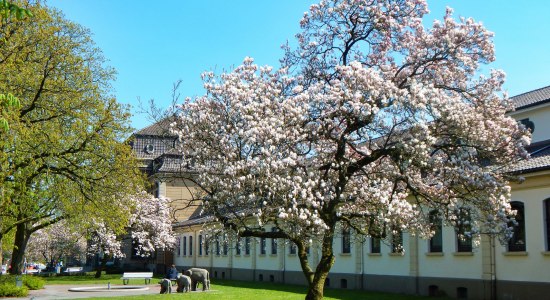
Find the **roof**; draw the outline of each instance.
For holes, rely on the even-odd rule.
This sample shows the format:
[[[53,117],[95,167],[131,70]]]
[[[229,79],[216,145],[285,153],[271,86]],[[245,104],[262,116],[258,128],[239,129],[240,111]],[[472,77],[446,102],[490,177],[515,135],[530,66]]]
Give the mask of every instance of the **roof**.
[[[516,111],[545,103],[550,102],[550,86],[545,87],[541,88],[511,97],[510,99],[514,105]]]
[[[512,172],[521,174],[544,170],[550,169],[550,140],[530,144],[527,148],[530,154],[530,159],[525,160],[521,161],[513,168]]]
[[[215,217],[211,216],[194,216],[196,217],[191,217],[190,219],[179,222],[173,223],[172,226],[175,227],[180,227],[198,225],[213,221]]]
[[[144,128],[135,132],[134,135],[157,136],[175,136],[169,132],[170,127],[171,123],[173,123],[175,119],[175,116],[171,116],[173,117],[168,117],[163,119]]]

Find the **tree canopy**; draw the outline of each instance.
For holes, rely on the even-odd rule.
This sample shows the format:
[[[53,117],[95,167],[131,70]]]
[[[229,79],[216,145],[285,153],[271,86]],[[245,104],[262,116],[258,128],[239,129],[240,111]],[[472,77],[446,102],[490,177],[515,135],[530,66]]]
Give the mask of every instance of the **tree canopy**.
[[[34,14],[31,23],[14,20],[0,24],[0,91],[8,90],[19,98],[21,106],[16,115],[10,119],[11,114],[5,115],[11,127],[1,140],[2,154],[0,160],[0,185],[3,195],[0,205],[0,236],[12,230],[16,230],[12,263],[14,272],[18,272],[28,239],[32,233],[63,219],[73,222],[84,223],[101,222],[117,232],[123,231],[128,222],[126,211],[116,208],[134,205],[126,195],[134,194],[143,188],[143,180],[129,146],[125,142],[131,131],[128,125],[129,111],[112,97],[110,83],[116,73],[108,66],[100,50],[94,45],[88,30],[77,24],[66,20],[60,12],[46,7],[39,2],[27,8]],[[112,205],[126,201],[126,205]]]
[[[441,21],[435,21],[429,29],[421,22],[428,10],[426,2],[421,0],[329,0],[312,6],[303,18],[296,49],[286,45],[280,68],[256,66],[250,57],[231,72],[220,74],[204,73],[206,95],[185,101],[180,107],[179,118],[173,125],[173,132],[179,136],[179,150],[197,175],[189,176],[201,189],[205,213],[215,216],[225,229],[246,236],[287,239],[297,245],[300,262],[310,288],[306,299],[322,299],[324,282],[334,261],[333,242],[338,233],[337,228],[349,228],[359,235],[388,238],[403,231],[428,237],[433,233],[433,210],[447,225],[456,226],[466,210],[472,218],[471,234],[487,232],[509,237],[510,195],[509,176],[505,170],[528,155],[524,148],[529,142],[529,133],[504,113],[513,108],[501,90],[505,74],[497,69],[484,76],[481,66],[494,61],[493,34],[471,18],[454,19],[450,8]],[[308,264],[306,251],[310,240],[317,241],[322,252],[318,266]],[[263,227],[271,223],[278,229],[267,233]]]

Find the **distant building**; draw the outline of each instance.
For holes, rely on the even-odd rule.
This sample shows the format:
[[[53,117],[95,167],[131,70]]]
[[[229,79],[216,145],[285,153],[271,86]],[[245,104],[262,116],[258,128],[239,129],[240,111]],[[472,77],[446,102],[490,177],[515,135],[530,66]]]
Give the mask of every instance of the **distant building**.
[[[522,183],[512,185],[512,207],[518,211],[518,224],[513,238],[504,246],[488,235],[482,235],[479,247],[472,246],[472,240],[462,240],[457,237],[458,228],[444,227],[429,241],[405,234],[401,235],[404,251],[373,238],[368,238],[361,241],[353,238],[353,232],[342,232],[335,242],[336,261],[326,282],[328,288],[361,289],[411,294],[432,295],[445,294],[453,299],[550,299],[550,86],[512,97],[516,110],[508,114],[532,130],[532,143],[528,148],[532,158],[518,164],[515,171],[527,179]],[[299,284],[306,284],[294,247],[283,241],[261,241],[253,238],[241,239],[238,247],[235,240],[230,246],[215,241],[207,245],[205,236],[201,229],[207,219],[198,215],[198,206],[185,207],[191,200],[191,191],[194,187],[190,182],[180,179],[179,172],[186,171],[181,165],[181,158],[174,149],[176,138],[166,133],[168,120],[145,128],[135,133],[133,145],[135,153],[142,162],[142,170],[147,173],[154,186],[154,192],[172,199],[177,210],[173,220],[179,243],[173,253],[159,254],[156,262],[160,268],[173,263],[180,269],[195,266],[210,269],[212,280],[217,278]],[[320,260],[320,252],[313,244],[309,257],[310,263],[315,265]]]

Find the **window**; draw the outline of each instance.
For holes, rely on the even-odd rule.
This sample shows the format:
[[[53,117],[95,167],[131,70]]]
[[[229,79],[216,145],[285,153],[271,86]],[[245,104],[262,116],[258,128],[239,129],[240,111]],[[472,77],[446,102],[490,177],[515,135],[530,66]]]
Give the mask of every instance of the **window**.
[[[237,237],[235,248],[236,255],[241,255],[241,238],[239,237]]]
[[[271,254],[276,255],[277,253],[277,240],[276,238],[272,238],[271,241]],[[272,227],[271,231],[273,232],[277,232],[277,228],[276,227]]]
[[[546,241],[546,250],[549,251],[550,251],[550,199],[546,199],[544,202],[545,221],[546,233],[545,231]]]
[[[222,253],[223,255],[227,255],[228,253],[228,240],[227,235],[224,234],[223,239],[223,244]]]
[[[198,252],[199,251],[198,255],[201,256],[202,256],[203,250],[202,252],[203,246],[203,237],[201,233],[199,236]]]
[[[523,119],[519,120],[520,123],[528,129],[529,129],[531,133],[533,133],[535,129],[535,125],[533,121],[532,121],[528,118]]]
[[[297,247],[294,242],[290,241],[289,254],[293,254],[295,255],[297,251]]]
[[[183,238],[183,255],[186,256],[187,254],[187,238],[185,235]]]
[[[434,235],[430,238],[429,243],[429,252],[433,252],[438,253],[443,251],[442,242],[443,242],[442,237],[442,221],[437,211],[436,212],[435,210],[430,212],[429,216],[429,220],[431,228],[431,229],[434,233]]]
[[[472,245],[471,218],[470,213],[468,209],[461,208],[458,214],[457,227],[455,228],[457,237],[457,252],[472,252]]]
[[[220,255],[220,244],[219,237],[216,237],[215,244],[215,253],[216,255]]]
[[[371,242],[370,247],[371,247],[370,252],[373,253],[381,253],[381,249],[380,238],[372,237],[370,239]]]
[[[351,244],[350,229],[348,228],[343,228],[342,231],[342,253],[351,253]]]
[[[516,211],[515,222],[510,222],[509,226],[513,228],[513,234],[511,238],[508,242],[508,251],[513,252],[519,252],[526,251],[526,243],[524,211],[524,203],[515,201],[511,203],[511,208]]]
[[[245,237],[245,255],[250,255],[250,237]]]
[[[401,230],[394,230],[392,234],[391,241],[391,247],[392,253],[403,253],[403,235]]]
[[[181,243],[179,235],[177,238],[176,236],[177,250],[177,256],[181,256]]]
[[[205,255],[207,256],[209,255],[209,251],[210,241],[208,237],[208,235],[205,235],[204,245]]]
[[[266,238],[264,237],[263,236],[260,240],[260,254],[265,255],[266,253]]]
[[[193,254],[193,238],[191,235],[189,238],[189,255],[192,256]]]

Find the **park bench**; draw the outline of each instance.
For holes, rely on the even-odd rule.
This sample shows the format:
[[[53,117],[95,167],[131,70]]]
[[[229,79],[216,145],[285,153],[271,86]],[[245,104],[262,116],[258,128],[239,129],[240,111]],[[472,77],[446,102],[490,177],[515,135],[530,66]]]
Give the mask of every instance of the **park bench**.
[[[126,285],[129,283],[129,279],[133,279],[140,278],[145,280],[145,284],[149,284],[151,279],[153,276],[153,272],[124,272],[122,277],[120,278],[123,280],[123,284]]]
[[[78,274],[83,273],[83,267],[67,267],[64,272],[70,275],[74,274]]]

